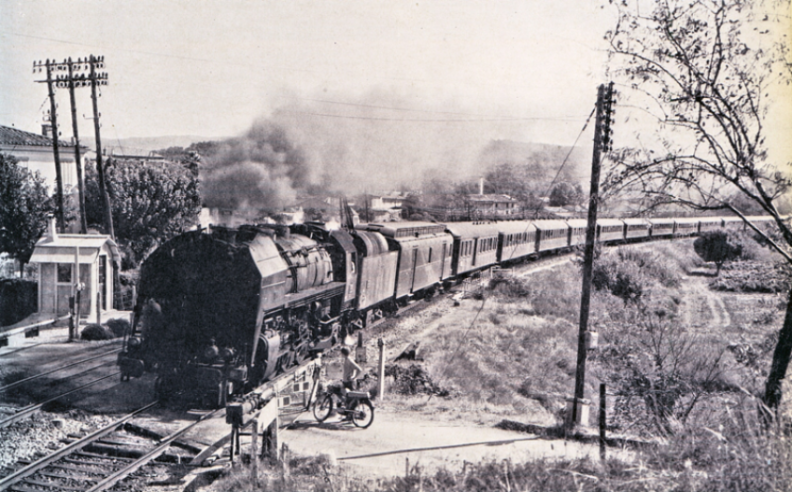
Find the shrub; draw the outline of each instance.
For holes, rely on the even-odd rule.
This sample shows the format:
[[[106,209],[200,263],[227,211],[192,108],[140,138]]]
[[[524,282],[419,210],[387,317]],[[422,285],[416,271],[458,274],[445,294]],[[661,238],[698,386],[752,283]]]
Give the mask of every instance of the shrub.
[[[131,331],[131,326],[128,320],[122,319],[111,319],[106,322],[106,326],[112,333],[114,337],[123,337],[127,332]]]
[[[31,314],[37,311],[37,282],[23,279],[2,279],[0,282],[0,326],[5,326],[13,324],[25,318]]]
[[[706,262],[715,262],[717,269],[716,276],[720,273],[722,265],[726,262],[737,260],[741,257],[743,249],[743,244],[741,238],[736,234],[721,230],[705,231],[695,240],[693,245],[696,253]]]
[[[96,324],[88,324],[83,330],[80,337],[84,340],[96,341],[99,340],[108,340],[114,338],[113,332],[108,328],[104,326]]]

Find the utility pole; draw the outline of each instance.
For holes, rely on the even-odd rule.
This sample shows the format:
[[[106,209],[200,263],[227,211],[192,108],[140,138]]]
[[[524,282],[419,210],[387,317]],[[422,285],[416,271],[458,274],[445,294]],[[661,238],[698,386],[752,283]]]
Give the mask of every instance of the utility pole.
[[[46,82],[48,90],[48,95],[50,102],[50,121],[52,133],[53,151],[56,174],[56,187],[57,221],[59,232],[63,233],[65,228],[63,192],[62,174],[59,150],[57,115],[57,109],[54,94],[52,72],[52,64],[48,58],[44,64],[34,62],[33,67],[33,72],[40,72],[43,64],[46,69],[46,80],[36,82]]]
[[[82,163],[80,153],[80,146],[76,111],[75,92],[74,94],[75,83],[73,70],[74,65],[70,56],[67,61],[68,69],[68,82],[70,97],[72,125],[73,129],[73,134],[75,141],[75,159],[78,183],[79,203],[80,227],[80,234],[87,234],[87,221],[85,211],[84,180],[83,181]]]
[[[97,73],[95,68],[104,68],[104,56],[95,57],[92,55],[84,59],[78,58],[76,62],[69,58],[60,63],[48,60],[44,63],[40,62],[34,62],[33,69],[34,73],[42,71],[42,67],[46,67],[47,79],[38,82],[47,82],[51,106],[51,121],[53,128],[53,147],[56,165],[56,177],[58,189],[58,218],[62,232],[65,225],[63,218],[62,178],[59,158],[57,120],[53,86],[62,89],[68,89],[70,93],[72,124],[75,143],[75,158],[78,181],[80,221],[81,234],[87,232],[87,222],[85,213],[84,188],[75,98],[74,88],[91,86],[92,94],[95,132],[96,136],[97,170],[103,210],[103,217],[105,224],[105,232],[114,238],[114,234],[109,199],[106,189],[99,128],[99,118],[96,87],[100,85],[108,85],[108,78],[107,73]],[[53,79],[52,71],[68,72],[68,75],[59,75]],[[90,74],[86,77],[85,70],[90,70]]]
[[[574,426],[577,422],[579,401],[584,399],[586,355],[586,337],[589,314],[597,213],[597,209],[599,198],[599,186],[601,155],[603,151],[607,152],[611,146],[611,123],[613,99],[613,83],[599,85],[596,107],[596,118],[588,215],[584,256],[582,289],[575,387],[570,425]]]
[[[100,128],[98,107],[97,100],[97,85],[107,85],[107,73],[103,73],[97,74],[95,70],[98,65],[103,67],[103,58],[90,55],[89,61],[90,67],[90,73],[89,78],[90,82],[93,111],[93,117],[96,145],[96,162],[100,193],[102,202],[104,219],[106,232],[111,238],[115,239],[110,202],[105,180],[100,133]]]

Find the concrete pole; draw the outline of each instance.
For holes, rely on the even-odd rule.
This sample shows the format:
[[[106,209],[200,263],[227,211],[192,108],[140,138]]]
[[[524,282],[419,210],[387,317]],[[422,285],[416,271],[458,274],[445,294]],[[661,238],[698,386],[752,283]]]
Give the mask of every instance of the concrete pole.
[[[378,390],[377,395],[381,402],[384,398],[385,367],[384,350],[384,342],[382,338],[379,338],[378,341],[379,355],[378,368]]]
[[[257,483],[258,477],[258,445],[259,423],[258,419],[254,419],[252,424],[251,437],[251,480],[255,487]]]

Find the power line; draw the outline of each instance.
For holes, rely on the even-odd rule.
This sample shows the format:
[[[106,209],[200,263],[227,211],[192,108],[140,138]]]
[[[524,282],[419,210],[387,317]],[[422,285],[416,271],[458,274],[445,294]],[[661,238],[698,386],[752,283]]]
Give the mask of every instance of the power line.
[[[497,122],[513,122],[536,121],[567,121],[560,118],[526,117],[520,117],[484,118],[475,119],[471,118],[463,119],[432,119],[410,118],[393,118],[334,114],[305,111],[291,110],[282,110],[278,113],[298,114],[331,118],[376,121],[411,122],[442,123],[474,123]]]

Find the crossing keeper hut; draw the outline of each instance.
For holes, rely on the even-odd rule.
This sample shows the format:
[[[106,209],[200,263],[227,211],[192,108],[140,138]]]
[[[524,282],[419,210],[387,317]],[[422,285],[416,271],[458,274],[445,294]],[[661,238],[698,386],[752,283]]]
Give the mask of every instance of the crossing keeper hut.
[[[47,232],[37,243],[29,263],[39,263],[38,302],[39,313],[60,316],[70,314],[69,298],[76,295],[78,288],[81,288],[80,314],[82,318],[94,319],[98,313],[113,310],[113,277],[115,269],[120,267],[120,257],[117,245],[110,236],[95,234],[61,234],[57,232],[55,218],[50,218]]]

